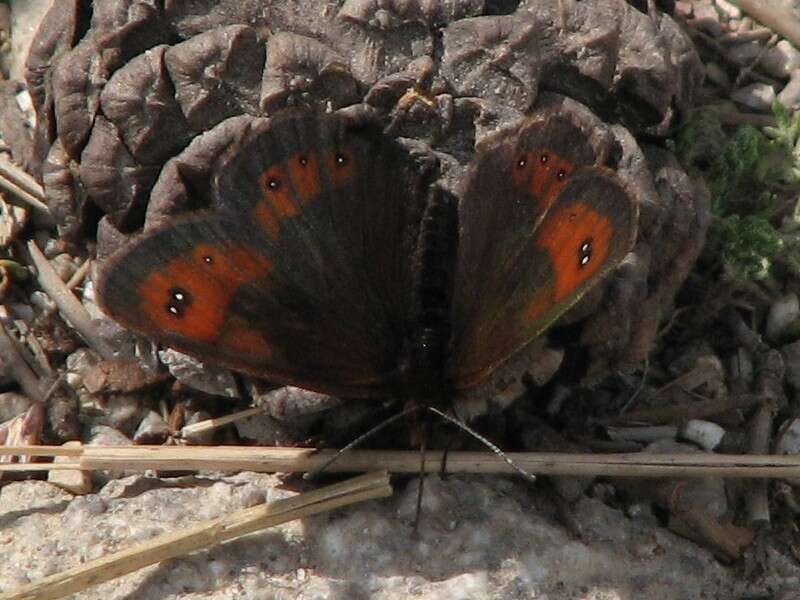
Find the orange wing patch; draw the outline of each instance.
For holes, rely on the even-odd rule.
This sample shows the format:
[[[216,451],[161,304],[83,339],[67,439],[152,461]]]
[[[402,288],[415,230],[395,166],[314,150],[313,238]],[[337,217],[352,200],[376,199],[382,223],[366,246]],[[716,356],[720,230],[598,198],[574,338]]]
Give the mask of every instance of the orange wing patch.
[[[273,165],[263,172],[259,179],[259,184],[263,198],[255,207],[255,217],[274,240],[280,233],[280,222],[284,219],[298,215],[304,205],[318,197],[322,189],[318,156],[314,153],[296,153],[284,163]]]
[[[255,217],[272,238],[277,238],[280,228],[280,219],[296,214],[298,209],[293,199],[286,171],[282,165],[274,165],[262,173],[259,179],[259,184],[264,200],[258,202],[254,209]]]
[[[568,296],[595,273],[607,259],[613,232],[613,225],[607,217],[593,210],[589,205],[582,203],[573,203],[548,216],[540,228],[540,235],[535,243],[547,252],[551,260],[555,279],[553,301],[558,302]]]
[[[230,344],[233,335],[242,335],[244,327],[234,331],[226,331],[227,308],[241,285],[268,274],[272,265],[267,259],[254,253],[250,248],[238,245],[218,246],[210,244],[200,244],[188,254],[175,259],[163,268],[152,272],[138,285],[139,310],[149,318],[158,329],[182,336],[193,341],[212,344],[222,340]],[[247,336],[254,352],[268,353],[268,344],[260,334],[250,331]]]
[[[299,214],[303,206],[319,196],[322,189],[322,180],[320,168],[320,159],[316,153],[296,153],[283,163],[272,165],[259,176],[259,185],[263,199],[258,202],[254,208],[255,218],[274,240],[280,235],[280,224],[282,220]],[[325,156],[325,164],[330,182],[335,190],[350,183],[354,176],[354,155],[350,150],[338,149]]]
[[[526,189],[540,204],[540,210],[545,211],[553,204],[575,169],[572,163],[547,150],[531,152],[526,152],[519,155],[513,168],[512,175],[515,183],[519,188]]]
[[[288,217],[297,214],[299,207],[295,200],[284,165],[280,164],[272,166],[262,173],[260,177],[259,184],[264,197],[280,218]]]

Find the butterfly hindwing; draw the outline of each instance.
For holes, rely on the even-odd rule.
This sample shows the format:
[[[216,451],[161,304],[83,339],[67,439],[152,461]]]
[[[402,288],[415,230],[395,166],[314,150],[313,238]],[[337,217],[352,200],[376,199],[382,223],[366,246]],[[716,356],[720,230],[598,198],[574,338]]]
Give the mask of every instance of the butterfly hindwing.
[[[453,347],[448,376],[457,388],[471,387],[507,358],[535,338],[624,258],[633,243],[638,215],[637,204],[617,175],[601,163],[607,158],[603,148],[595,145],[581,126],[566,113],[543,112],[530,117],[520,128],[499,135],[478,152],[459,205],[460,243],[455,279],[453,307]]]
[[[143,235],[105,265],[97,288],[105,311],[118,321],[154,339],[204,359],[265,378],[330,393],[352,396],[384,395],[395,390],[398,358],[407,329],[412,277],[410,261],[422,212],[424,179],[401,147],[373,126],[330,115],[324,116],[299,113],[272,119],[252,128],[218,160],[214,186],[217,209],[178,219]]]

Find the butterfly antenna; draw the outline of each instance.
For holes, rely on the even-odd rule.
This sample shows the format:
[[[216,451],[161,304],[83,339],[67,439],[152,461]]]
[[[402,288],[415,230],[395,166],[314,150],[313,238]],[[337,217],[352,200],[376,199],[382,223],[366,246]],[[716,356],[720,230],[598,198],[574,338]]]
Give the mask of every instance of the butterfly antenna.
[[[307,473],[302,477],[306,480],[312,480],[320,475],[346,452],[354,448],[373,435],[387,427],[398,420],[415,412],[422,408],[420,405],[413,405],[394,415],[386,419],[352,441],[339,450],[328,460],[319,467]]]
[[[447,414],[432,406],[426,406],[427,409],[447,421],[455,425],[479,441],[494,453],[501,458],[515,471],[530,482],[536,482],[536,476],[528,471],[519,466],[513,461],[496,445],[463,422]]]
[[[422,428],[420,446],[420,466],[419,483],[416,504],[416,510],[412,533],[417,534],[421,516],[423,494],[426,472],[425,468],[426,454],[426,447],[427,429],[423,423]]]

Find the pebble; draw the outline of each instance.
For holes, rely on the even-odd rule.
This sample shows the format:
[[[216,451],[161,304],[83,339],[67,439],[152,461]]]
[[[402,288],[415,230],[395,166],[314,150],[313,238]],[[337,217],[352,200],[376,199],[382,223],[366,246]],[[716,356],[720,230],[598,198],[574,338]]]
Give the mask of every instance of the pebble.
[[[188,426],[196,424],[211,419],[211,415],[207,412],[202,410],[194,411],[187,410],[187,415],[184,426],[184,431],[182,429],[183,438],[187,443],[197,445],[210,444],[213,438],[215,432],[213,428],[196,431],[191,429],[185,429]]]
[[[702,448],[709,451],[714,450],[719,444],[725,434],[725,430],[715,423],[697,419],[692,419],[687,422],[681,431],[681,437],[696,444]]]
[[[131,439],[126,436],[121,432],[111,427],[103,425],[93,425],[89,432],[89,442],[85,445],[92,446],[127,446],[132,444]],[[96,470],[92,472],[92,481],[99,487],[104,485],[112,480],[122,478],[128,474],[122,470]]]
[[[149,411],[140,423],[133,437],[133,441],[138,444],[161,444],[165,442],[170,433],[168,425],[160,415],[153,411]]]
[[[139,425],[143,416],[143,401],[140,397],[129,394],[121,394],[109,397],[106,401],[104,410],[102,416],[98,419],[98,423],[111,427],[123,433],[127,436],[132,435]]]
[[[794,322],[800,319],[800,301],[797,294],[792,293],[784,296],[778,299],[771,305],[767,316],[766,327],[766,336],[768,340],[775,342],[785,340],[785,333],[788,327]]]
[[[47,482],[57,486],[74,495],[84,495],[90,493],[92,489],[91,472],[84,470],[73,469],[65,470],[53,469],[48,472]],[[57,463],[63,463],[74,462],[74,457],[64,456],[56,456],[54,462]],[[77,441],[68,441],[62,446],[66,447],[81,448],[81,443]]]
[[[742,15],[741,9],[737,6],[726,0],[716,0],[716,6],[719,12],[725,17],[730,20],[739,19]]]
[[[785,345],[780,349],[783,356],[786,368],[785,375],[786,382],[796,391],[800,391],[800,341]]]
[[[95,352],[88,348],[80,348],[66,357],[67,378],[67,382],[74,390],[80,388],[83,384],[83,377],[86,371],[101,362],[102,358]]]
[[[209,394],[233,398],[239,397],[236,382],[230,371],[213,365],[205,364],[194,358],[171,349],[166,349],[158,352],[159,358],[169,370],[171,375],[185,385]]]
[[[800,418],[794,418],[787,428],[783,423],[778,430],[783,430],[783,434],[779,438],[775,448],[775,454],[796,455],[800,454]],[[800,485],[800,478],[787,478],[789,484],[796,487]]]
[[[776,45],[765,52],[760,62],[761,68],[768,74],[779,79],[785,79],[789,77],[791,73],[800,67],[800,52],[791,43],[786,40],[781,40]]]
[[[756,60],[760,53],[762,48],[760,42],[756,41],[744,41],[731,46],[727,54],[728,57],[731,61],[740,66],[747,66],[751,64]]]
[[[724,90],[730,89],[731,83],[729,76],[717,63],[710,62],[705,65],[706,79],[718,87]]]
[[[718,37],[723,32],[719,21],[720,17],[715,7],[711,5],[703,5],[699,4],[694,6],[694,15],[693,24],[699,29],[704,31],[714,37]]]
[[[24,395],[14,392],[0,393],[0,423],[8,421],[24,413],[29,409],[33,402]]]
[[[681,493],[681,506],[701,508],[707,513],[718,519],[727,513],[728,505],[724,479],[720,477],[709,476],[702,478],[695,478],[687,481]],[[698,457],[708,454],[688,445],[669,440],[661,440],[647,446],[641,453],[660,454],[692,454]]]
[[[783,435],[781,435],[775,448],[776,454],[800,454],[800,418],[795,418],[788,427],[785,428]],[[783,424],[780,429],[784,428]]]
[[[797,108],[800,104],[800,69],[796,69],[791,73],[789,81],[777,96],[777,100],[783,105],[788,108]]]
[[[693,12],[693,3],[689,0],[677,0],[675,4],[675,14],[680,18],[688,19],[692,16]]]
[[[731,93],[731,99],[744,106],[751,109],[762,112],[769,112],[776,99],[776,93],[772,86],[764,83],[755,83],[736,90]]]

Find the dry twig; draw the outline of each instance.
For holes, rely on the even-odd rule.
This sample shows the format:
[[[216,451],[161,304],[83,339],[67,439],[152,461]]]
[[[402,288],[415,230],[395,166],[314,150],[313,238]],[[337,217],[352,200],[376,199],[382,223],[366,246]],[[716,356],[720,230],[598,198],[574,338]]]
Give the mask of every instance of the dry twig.
[[[266,414],[263,408],[258,407],[247,409],[230,414],[223,417],[208,419],[182,427],[180,432],[183,437],[211,431],[234,422],[258,415]]]
[[[307,448],[222,446],[213,447],[165,446],[85,446],[81,448],[66,448],[59,446],[33,446],[21,448],[0,448],[0,455],[71,456],[74,460],[70,462],[33,465],[0,465],[0,470],[20,471],[62,469],[147,471],[184,471],[191,470],[277,472],[312,472],[327,462],[336,451]],[[606,455],[520,452],[506,454],[520,467],[535,474],[550,475],[648,477],[705,477],[712,476],[754,478],[800,478],[800,457],[783,455],[663,454],[630,453]],[[330,472],[366,472],[378,469],[396,473],[419,473],[419,452],[412,451],[351,450],[343,455],[326,470]],[[445,465],[447,473],[494,473],[513,474],[514,470],[500,457],[486,452],[448,452]],[[427,451],[426,460],[431,464],[442,464],[444,451]]]
[[[0,353],[9,373],[20,386],[25,394],[32,400],[37,401],[43,400],[45,393],[42,383],[36,374],[20,353],[13,339],[6,329],[4,324],[0,322]]]
[[[763,396],[752,394],[744,394],[723,398],[718,398],[689,403],[650,409],[641,410],[597,420],[597,424],[606,425],[624,423],[649,423],[653,424],[670,423],[678,421],[687,421],[693,419],[703,419],[726,412],[730,410],[750,408],[764,402]]]
[[[88,344],[104,358],[109,359],[113,357],[113,351],[107,343],[98,333],[89,314],[72,292],[58,275],[34,241],[30,241],[27,246],[33,263],[36,268],[38,281],[40,285],[58,307],[60,312],[72,325]]]
[[[45,195],[41,187],[31,176],[12,163],[6,155],[0,154],[0,187],[20,200],[31,209],[38,225],[49,228],[55,227],[55,221],[46,203]]]

